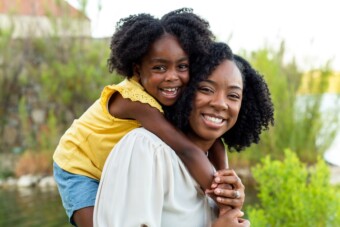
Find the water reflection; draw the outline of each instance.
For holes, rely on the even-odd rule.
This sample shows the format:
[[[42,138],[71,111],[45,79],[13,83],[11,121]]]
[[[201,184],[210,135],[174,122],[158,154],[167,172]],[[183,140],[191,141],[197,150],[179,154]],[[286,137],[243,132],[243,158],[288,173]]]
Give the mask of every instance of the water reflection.
[[[15,226],[31,227],[40,226],[56,227],[71,226],[67,221],[67,218],[61,203],[58,192],[55,188],[42,189],[38,188],[23,188],[21,189],[0,189],[0,227]]]
[[[10,189],[0,189],[0,227],[6,227],[10,226],[21,227],[39,227],[43,226],[52,227],[68,227],[73,226],[68,223],[67,218],[61,203],[57,189],[53,188],[32,188]],[[248,205],[253,204],[257,201],[255,191],[252,187],[246,186],[246,200],[244,206],[244,211]]]

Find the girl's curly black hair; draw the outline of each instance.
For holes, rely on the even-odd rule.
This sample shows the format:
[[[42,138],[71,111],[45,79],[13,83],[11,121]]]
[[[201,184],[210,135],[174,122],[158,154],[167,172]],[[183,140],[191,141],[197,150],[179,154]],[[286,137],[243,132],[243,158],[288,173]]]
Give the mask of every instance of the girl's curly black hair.
[[[269,126],[274,124],[274,109],[269,90],[267,85],[262,75],[257,72],[246,60],[239,56],[233,54],[228,45],[224,43],[215,43],[211,45],[210,53],[203,56],[194,64],[192,64],[192,69],[191,73],[196,75],[190,78],[190,82],[185,91],[173,107],[166,108],[166,117],[175,125],[185,132],[189,131],[189,121],[188,121],[199,82],[207,79],[218,65],[222,63],[222,61],[227,60],[234,61],[242,74],[243,84],[243,97],[240,110],[236,124],[231,129],[221,136],[224,142],[228,147],[229,150],[233,150],[240,151],[248,147],[253,143],[259,142],[261,132],[269,128]]]
[[[110,47],[111,51],[110,56],[107,62],[110,72],[116,71],[119,74],[130,79],[133,75],[133,63],[139,63],[141,59],[147,52],[151,44],[164,34],[167,33],[171,34],[178,38],[180,44],[183,49],[189,56],[189,63],[197,57],[208,52],[208,47],[215,38],[210,30],[210,27],[208,22],[192,12],[194,11],[189,8],[183,8],[167,13],[160,19],[158,19],[149,14],[144,14],[132,15],[119,21],[116,26],[116,30],[112,37]]]

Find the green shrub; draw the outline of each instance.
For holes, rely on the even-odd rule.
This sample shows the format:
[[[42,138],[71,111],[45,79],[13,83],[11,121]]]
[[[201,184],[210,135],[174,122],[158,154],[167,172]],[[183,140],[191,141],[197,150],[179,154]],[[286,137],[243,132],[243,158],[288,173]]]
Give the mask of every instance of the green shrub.
[[[340,221],[340,195],[334,186],[330,185],[329,169],[323,160],[320,158],[314,166],[309,168],[299,160],[296,154],[287,149],[285,152],[285,158],[283,161],[271,160],[269,156],[263,159],[257,166],[252,169],[253,176],[258,184],[260,204],[252,206],[247,209],[248,216],[253,226],[283,226],[287,227],[294,226],[321,226],[319,227],[336,226]]]

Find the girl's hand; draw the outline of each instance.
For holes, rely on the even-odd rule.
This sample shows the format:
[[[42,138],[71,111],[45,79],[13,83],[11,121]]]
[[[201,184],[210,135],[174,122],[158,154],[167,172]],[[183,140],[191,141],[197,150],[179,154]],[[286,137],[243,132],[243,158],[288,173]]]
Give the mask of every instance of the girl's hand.
[[[237,175],[234,170],[227,169],[223,170],[220,170],[215,173],[215,178],[210,190],[205,190],[217,203],[220,209],[220,212],[224,213],[231,208],[236,208],[241,209],[243,205],[245,199],[245,195],[244,190],[245,188],[240,179]]]
[[[243,212],[238,209],[231,209],[224,214],[219,216],[213,224],[212,227],[248,227],[250,226],[250,222],[248,220],[240,218],[243,216]]]

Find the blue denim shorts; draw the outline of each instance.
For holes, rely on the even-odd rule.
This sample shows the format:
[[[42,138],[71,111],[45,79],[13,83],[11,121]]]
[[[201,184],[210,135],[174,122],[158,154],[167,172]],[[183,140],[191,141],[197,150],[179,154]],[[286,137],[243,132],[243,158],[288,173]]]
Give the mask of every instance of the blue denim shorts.
[[[70,173],[62,169],[54,162],[53,167],[54,178],[57,184],[64,208],[65,208],[67,215],[71,224],[75,225],[72,219],[73,213],[79,209],[95,205],[95,201],[98,188],[99,184],[99,181],[85,176]]]

